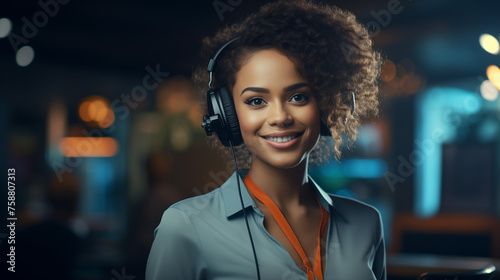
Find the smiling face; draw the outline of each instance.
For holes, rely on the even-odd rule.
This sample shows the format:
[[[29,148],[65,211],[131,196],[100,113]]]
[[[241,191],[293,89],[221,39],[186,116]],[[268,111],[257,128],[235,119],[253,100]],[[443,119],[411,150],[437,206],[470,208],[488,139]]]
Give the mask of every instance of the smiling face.
[[[320,138],[320,113],[316,95],[308,84],[307,80],[297,71],[295,63],[282,53],[274,49],[256,51],[245,62],[236,75],[235,84],[233,88],[233,97],[243,139],[252,154],[252,164],[264,164],[278,168],[292,168],[305,161]]]

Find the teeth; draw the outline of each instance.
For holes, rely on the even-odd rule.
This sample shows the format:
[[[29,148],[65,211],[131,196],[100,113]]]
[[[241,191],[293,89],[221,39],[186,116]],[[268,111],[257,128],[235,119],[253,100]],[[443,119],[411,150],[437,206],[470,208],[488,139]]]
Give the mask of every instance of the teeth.
[[[265,137],[265,139],[275,142],[287,142],[292,140],[298,137],[296,136],[298,135],[292,135],[294,136],[280,137]]]

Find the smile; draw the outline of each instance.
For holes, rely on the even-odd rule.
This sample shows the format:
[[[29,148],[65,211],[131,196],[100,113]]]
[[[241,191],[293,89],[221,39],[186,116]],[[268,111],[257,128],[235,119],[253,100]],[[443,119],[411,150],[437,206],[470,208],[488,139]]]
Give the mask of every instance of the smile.
[[[283,137],[263,137],[266,139],[271,141],[280,143],[284,142],[288,142],[298,137],[299,135],[300,134],[296,134],[294,135]]]
[[[303,134],[303,132],[299,133],[298,133],[280,136],[275,135],[267,136],[261,136],[268,144],[274,148],[279,149],[287,149],[293,147],[299,142],[301,137]]]

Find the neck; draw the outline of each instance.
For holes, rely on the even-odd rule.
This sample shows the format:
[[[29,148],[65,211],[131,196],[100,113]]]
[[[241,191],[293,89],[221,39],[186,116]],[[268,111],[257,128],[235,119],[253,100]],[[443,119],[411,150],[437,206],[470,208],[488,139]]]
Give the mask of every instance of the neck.
[[[274,167],[257,160],[252,160],[252,164],[249,172],[250,176],[256,185],[264,191],[276,204],[282,211],[286,211],[288,209],[297,209],[301,207],[306,207],[317,204],[313,196],[312,190],[309,186],[308,174],[307,170],[308,166],[308,158],[305,158],[300,164],[295,167],[287,169],[282,169]]]

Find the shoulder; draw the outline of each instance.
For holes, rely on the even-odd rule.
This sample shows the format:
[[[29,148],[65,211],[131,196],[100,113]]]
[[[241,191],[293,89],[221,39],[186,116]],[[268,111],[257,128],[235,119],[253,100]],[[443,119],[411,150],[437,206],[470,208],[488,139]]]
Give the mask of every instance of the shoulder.
[[[356,199],[330,194],[329,195],[332,200],[334,208],[339,212],[342,217],[351,223],[365,223],[372,224],[378,227],[381,222],[381,216],[379,211],[374,207],[364,202],[362,202]]]
[[[204,232],[207,226],[216,222],[222,218],[217,202],[218,192],[215,190],[211,192],[203,195],[184,199],[174,204],[164,211],[160,222],[154,232],[155,239],[159,239],[166,243],[176,241],[177,244],[192,244],[199,243],[199,237],[200,233]]]
[[[164,212],[160,223],[154,232],[155,237],[149,254],[146,272],[146,279],[201,279],[200,275],[202,275],[207,266],[206,256],[206,252],[200,238],[201,233],[204,231],[200,230],[199,224],[194,217],[196,217],[192,203],[194,199],[188,199],[179,202],[171,206]]]
[[[331,198],[334,205],[334,206],[338,207],[342,209],[358,212],[362,212],[367,214],[378,215],[380,215],[379,214],[378,210],[374,207],[366,203],[356,199],[337,195],[331,194],[329,194],[330,198]]]
[[[170,206],[164,213],[162,219],[162,223],[176,218],[177,217],[182,217],[183,219],[194,220],[202,218],[208,218],[208,216],[216,216],[222,214],[220,210],[221,199],[220,187],[208,193],[201,195],[185,199],[177,202]]]
[[[179,217],[192,223],[195,229],[198,227],[200,228],[207,227],[211,224],[222,224],[227,222],[228,208],[232,207],[232,202],[234,202],[235,193],[238,194],[235,181],[237,177],[235,173],[219,187],[205,194],[185,199],[177,202],[172,205],[165,211],[161,220],[160,224],[168,224],[172,221],[179,221]]]

